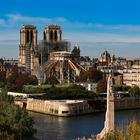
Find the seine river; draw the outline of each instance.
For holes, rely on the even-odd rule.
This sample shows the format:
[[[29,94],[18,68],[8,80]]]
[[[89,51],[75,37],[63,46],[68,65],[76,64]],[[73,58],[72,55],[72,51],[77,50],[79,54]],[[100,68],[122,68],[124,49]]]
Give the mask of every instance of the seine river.
[[[96,134],[101,131],[102,127],[103,129],[104,119],[104,113],[95,113],[87,115],[82,116],[68,117],[59,117],[35,113],[30,112],[29,114],[33,117],[35,122],[35,126],[37,130],[37,137],[41,139],[42,140],[71,140],[77,137],[88,136],[89,136],[92,134]],[[125,111],[119,111],[115,112],[115,122],[116,126],[122,126],[130,121],[130,120],[135,119],[139,121],[140,119],[140,110],[129,110]]]

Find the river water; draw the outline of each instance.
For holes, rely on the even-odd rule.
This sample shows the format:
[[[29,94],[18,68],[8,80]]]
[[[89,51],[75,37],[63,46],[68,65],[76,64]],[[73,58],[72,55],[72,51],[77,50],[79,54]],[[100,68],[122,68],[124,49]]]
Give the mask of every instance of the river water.
[[[104,123],[104,117],[105,113],[94,113],[86,115],[81,116],[67,117],[59,117],[47,115],[36,113],[30,112],[29,115],[33,117],[35,122],[35,126],[37,130],[37,132],[36,136],[42,140],[71,140],[75,138],[85,136],[89,136],[92,134],[96,134],[102,130]],[[135,119],[139,121],[140,121],[140,111],[139,109],[137,110],[131,110],[119,111],[115,112],[115,125],[116,127],[121,126],[121,127],[127,123],[129,123],[130,120]]]

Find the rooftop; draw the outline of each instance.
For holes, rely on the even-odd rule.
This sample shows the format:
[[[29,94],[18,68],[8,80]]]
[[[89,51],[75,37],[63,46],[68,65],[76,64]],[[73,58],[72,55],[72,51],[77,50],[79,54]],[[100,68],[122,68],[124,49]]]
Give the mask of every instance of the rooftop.
[[[55,29],[61,29],[59,28],[61,27],[56,24],[50,24],[52,25],[48,25],[48,26],[44,28]]]

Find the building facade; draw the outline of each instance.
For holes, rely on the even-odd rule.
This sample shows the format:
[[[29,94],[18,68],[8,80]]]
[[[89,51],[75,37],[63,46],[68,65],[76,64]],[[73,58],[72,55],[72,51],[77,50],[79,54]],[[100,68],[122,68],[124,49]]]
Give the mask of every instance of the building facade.
[[[47,75],[48,79],[52,77],[56,77],[54,78],[59,82],[61,83],[70,82],[72,78],[73,80],[71,81],[75,81],[76,77],[80,75],[81,68],[78,63],[80,58],[80,47],[76,45],[71,53],[70,48],[70,44],[67,40],[62,40],[62,32],[60,26],[56,25],[50,25],[46,27],[45,28],[43,34],[43,40],[39,41],[39,45],[38,43],[37,36],[37,30],[35,26],[31,25],[22,25],[20,32],[20,36],[19,55],[19,61],[18,66],[23,68],[32,75],[36,75],[39,81],[39,83],[44,83],[46,80]]]
[[[136,86],[140,87],[140,66],[138,64],[134,64],[136,65],[133,65],[130,67],[124,69],[123,72],[123,83],[127,85],[133,87],[131,86]]]

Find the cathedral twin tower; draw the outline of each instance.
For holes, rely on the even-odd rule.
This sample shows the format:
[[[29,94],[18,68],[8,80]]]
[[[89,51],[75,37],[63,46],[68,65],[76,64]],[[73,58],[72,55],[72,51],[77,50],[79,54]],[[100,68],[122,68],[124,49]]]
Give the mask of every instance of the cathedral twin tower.
[[[36,75],[37,77],[37,73],[39,66],[39,50],[38,39],[37,30],[35,26],[31,25],[22,25],[22,26],[20,30],[20,37],[19,54],[19,67],[21,67],[25,68],[26,71],[33,75]],[[62,33],[60,27],[61,26],[55,25],[50,25],[46,27],[45,28],[43,37],[43,41],[47,43],[48,44],[52,43],[61,42],[62,37],[61,39]]]

